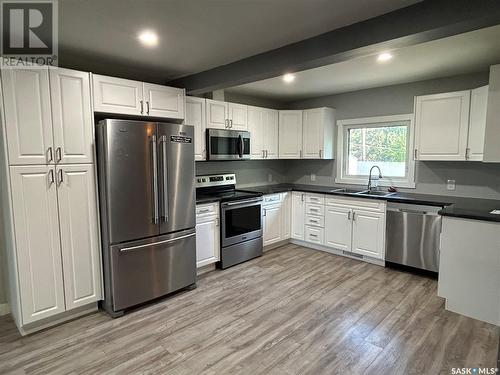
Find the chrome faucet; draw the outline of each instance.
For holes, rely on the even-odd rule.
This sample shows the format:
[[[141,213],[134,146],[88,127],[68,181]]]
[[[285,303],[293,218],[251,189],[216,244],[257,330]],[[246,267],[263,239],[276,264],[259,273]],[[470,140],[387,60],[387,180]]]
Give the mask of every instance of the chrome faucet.
[[[372,188],[372,170],[375,168],[377,168],[379,173],[379,179],[383,178],[380,168],[376,165],[372,166],[369,173],[368,186],[367,185],[368,192],[371,192]]]

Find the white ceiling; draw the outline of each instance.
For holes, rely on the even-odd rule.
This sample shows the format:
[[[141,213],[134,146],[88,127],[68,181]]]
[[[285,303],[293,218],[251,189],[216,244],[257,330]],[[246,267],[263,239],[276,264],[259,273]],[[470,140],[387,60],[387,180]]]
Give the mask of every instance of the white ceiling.
[[[159,80],[172,79],[206,70],[298,41],[344,26],[370,18],[419,2],[419,0],[59,0],[59,52],[61,65],[84,68],[102,73],[128,76],[137,73]],[[159,46],[154,49],[143,48],[137,41],[138,32],[144,29],[153,29],[159,34]]]
[[[296,100],[364,89],[450,76],[487,70],[490,65],[500,62],[500,25],[496,26],[392,51],[393,59],[383,64],[376,61],[376,56],[367,56],[296,73],[296,80],[291,84],[284,83],[281,76],[235,87],[225,90],[236,93],[279,100]]]

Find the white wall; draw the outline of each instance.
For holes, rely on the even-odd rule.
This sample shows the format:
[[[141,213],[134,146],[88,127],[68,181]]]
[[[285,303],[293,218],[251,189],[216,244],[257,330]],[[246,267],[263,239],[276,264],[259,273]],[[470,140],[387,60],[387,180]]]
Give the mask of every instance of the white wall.
[[[2,217],[1,210],[2,208],[0,203],[0,305],[7,303],[7,286],[6,281],[7,283],[6,269],[5,246],[5,241],[4,237]]]

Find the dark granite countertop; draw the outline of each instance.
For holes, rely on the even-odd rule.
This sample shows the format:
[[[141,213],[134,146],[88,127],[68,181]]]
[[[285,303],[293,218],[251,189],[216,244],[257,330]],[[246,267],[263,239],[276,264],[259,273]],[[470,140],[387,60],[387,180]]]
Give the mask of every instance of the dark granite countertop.
[[[313,193],[326,194],[355,197],[365,199],[378,199],[393,202],[425,205],[440,206],[444,208],[438,213],[444,216],[448,216],[487,221],[500,222],[500,215],[491,214],[490,212],[495,209],[500,209],[500,200],[492,200],[462,197],[409,193],[398,192],[392,195],[386,197],[376,196],[361,196],[350,193],[336,192],[331,191],[337,188],[342,188],[342,186],[324,186],[297,184],[276,184],[272,185],[265,185],[240,188],[240,189],[265,194],[270,194],[288,191],[301,191]]]

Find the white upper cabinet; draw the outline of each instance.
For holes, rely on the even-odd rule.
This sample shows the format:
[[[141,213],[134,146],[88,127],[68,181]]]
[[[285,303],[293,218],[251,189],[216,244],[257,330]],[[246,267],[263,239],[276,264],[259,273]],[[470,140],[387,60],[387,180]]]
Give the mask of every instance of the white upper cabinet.
[[[206,116],[205,99],[201,98],[187,96],[186,99],[186,114],[184,123],[188,125],[194,126],[195,130],[195,160],[206,160],[206,139],[205,135],[206,123]]]
[[[279,130],[278,119],[278,111],[264,108],[248,106],[248,130],[251,135],[251,159],[278,159],[278,145],[279,139],[278,134]]]
[[[302,140],[303,118],[303,110],[287,110],[283,111],[279,111],[279,159],[298,159],[302,157]]]
[[[229,116],[228,107],[228,103],[216,100],[206,99],[206,114],[207,128],[211,128],[224,129],[228,128],[229,124],[228,118]]]
[[[99,230],[96,200],[96,186],[93,167],[90,163],[86,165],[72,165],[58,166],[56,170],[56,176],[61,238],[62,257],[66,310],[70,310],[102,299],[101,284],[101,267],[99,239]]]
[[[220,101],[216,100],[206,99],[207,128],[241,130],[248,131],[248,109],[247,105],[238,104]]]
[[[175,119],[184,119],[184,112],[185,90],[177,88],[112,77],[97,75],[92,75],[93,84],[94,108],[95,112],[113,113],[130,115],[160,117]]]
[[[248,112],[247,105],[238,104],[232,103],[228,103],[228,112],[229,128],[233,130],[241,130],[245,131],[248,129],[248,125],[247,112]]]
[[[250,144],[251,148],[250,153],[252,159],[265,159],[265,149],[264,144],[265,140],[264,123],[266,115],[266,110],[263,108],[248,106],[248,131],[250,132],[251,138]]]
[[[279,128],[278,111],[271,109],[266,109],[264,116],[264,141],[265,159],[279,159]]]
[[[146,115],[156,117],[161,117],[173,119],[184,119],[184,112],[185,90],[177,88],[148,83],[144,83],[143,86],[144,93],[145,111]]]
[[[92,76],[93,83],[94,109],[97,112],[116,113],[120,114],[139,115],[143,115],[145,110],[143,99],[143,86],[142,82],[106,76],[96,75]]]
[[[483,155],[485,140],[486,119],[488,99],[488,92],[489,86],[484,86],[479,88],[471,90],[470,119],[468,137],[468,143],[466,156],[468,160],[479,161],[483,161]]]
[[[64,289],[59,232],[59,224],[55,175],[53,166],[40,165],[36,166],[20,166],[10,167],[13,205],[17,266],[17,277],[19,281],[19,290],[23,325],[58,314],[65,311]]]
[[[316,108],[318,109],[303,110],[303,158],[314,159],[333,159],[333,149],[335,118],[335,110],[328,108]]]
[[[54,141],[54,158],[57,163],[93,163],[93,158],[94,128],[91,103],[90,86],[90,73],[58,68],[50,69],[50,88],[52,107],[53,133]]]
[[[470,102],[470,90],[464,91],[422,96],[415,97],[415,158],[419,160],[466,160],[466,154],[469,122]]]
[[[9,165],[43,164],[54,163],[54,156],[50,96],[48,68],[24,69],[7,68],[2,70],[2,81],[4,101],[5,124],[6,128],[9,160]]]

